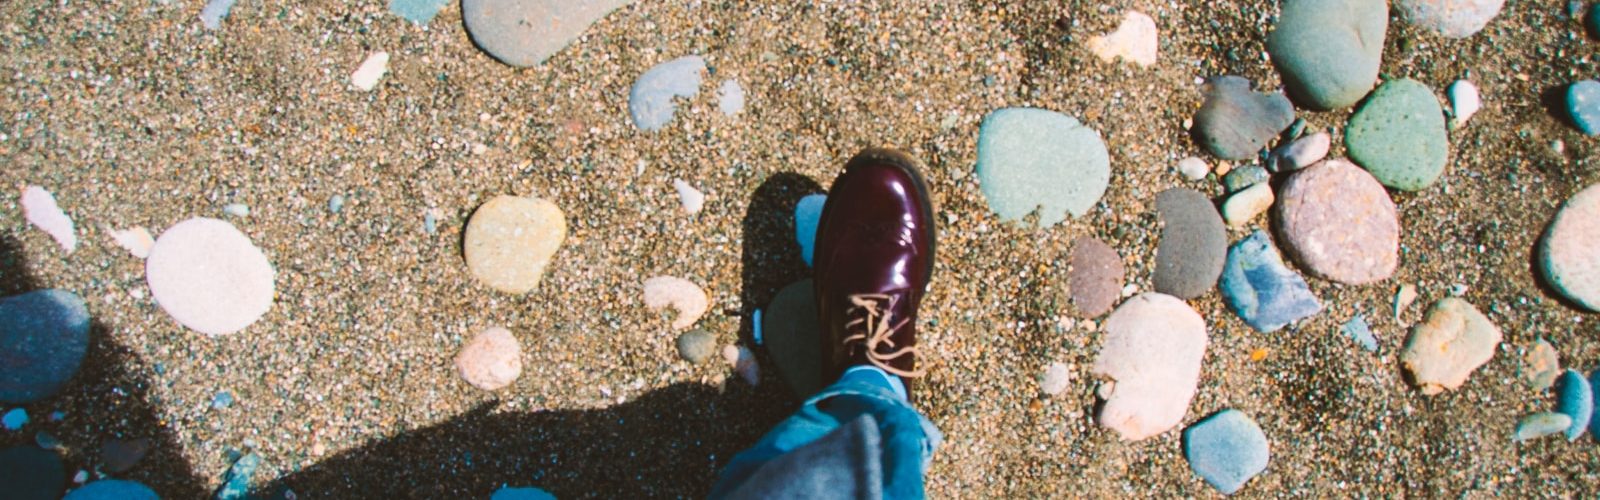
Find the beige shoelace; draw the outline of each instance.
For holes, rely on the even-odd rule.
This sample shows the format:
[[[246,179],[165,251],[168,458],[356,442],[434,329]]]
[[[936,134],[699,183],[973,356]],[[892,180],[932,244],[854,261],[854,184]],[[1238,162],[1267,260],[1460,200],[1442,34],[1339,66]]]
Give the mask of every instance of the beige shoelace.
[[[888,353],[880,353],[877,348],[881,343],[892,349],[896,347],[891,337],[893,333],[907,324],[909,317],[891,325],[887,309],[893,309],[896,298],[885,294],[856,294],[849,297],[854,309],[863,309],[865,316],[848,322],[844,327],[849,330],[863,325],[864,331],[844,338],[846,344],[859,341],[864,343],[869,362],[886,372],[902,377],[912,378],[922,376],[925,372],[921,370],[906,371],[890,366],[888,362],[907,354],[915,355],[917,349],[913,346],[906,346]],[[882,302],[887,302],[887,307],[879,306]]]

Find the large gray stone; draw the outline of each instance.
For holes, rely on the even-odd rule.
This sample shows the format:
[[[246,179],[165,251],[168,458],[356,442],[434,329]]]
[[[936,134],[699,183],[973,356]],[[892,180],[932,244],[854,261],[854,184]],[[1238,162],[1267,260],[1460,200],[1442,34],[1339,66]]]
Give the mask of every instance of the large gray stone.
[[[1215,156],[1230,160],[1241,160],[1253,158],[1275,137],[1294,121],[1295,111],[1290,101],[1283,94],[1254,92],[1248,79],[1229,75],[1209,78],[1201,90],[1206,98],[1194,118],[1193,134],[1202,145]]]
[[[87,351],[90,328],[90,317],[83,300],[75,294],[59,290],[40,290],[6,298],[0,301],[0,402],[27,403],[48,397],[59,391],[78,370]]]
[[[1600,249],[1600,209],[1600,183],[1587,188],[1572,197],[1556,215],[1539,247],[1540,268],[1549,285],[1580,306],[1595,311],[1600,311]]]
[[[981,124],[977,148],[976,171],[982,191],[990,207],[1003,220],[1016,223],[1037,210],[1039,226],[1049,226],[1061,222],[1070,214],[1075,217],[1085,215],[1102,196],[1110,180],[1110,163],[1108,151],[1098,132],[1063,114],[1037,108],[1004,108],[990,113]]]
[[[1156,195],[1156,205],[1163,227],[1156,255],[1156,268],[1153,281],[1155,291],[1187,300],[1204,294],[1215,285],[1223,269],[1227,253],[1227,234],[1222,218],[1209,200],[1197,191],[1185,188],[1173,188]]]
[[[462,17],[468,32],[479,47],[495,58],[511,66],[526,67],[537,65],[578,38],[588,27],[617,8],[630,4],[633,0],[462,0]]]
[[[1396,0],[1395,5],[1408,21],[1450,38],[1462,38],[1470,36],[1478,32],[1499,13],[1506,0]]]
[[[1323,110],[1347,107],[1357,102],[1371,90],[1378,74],[1387,27],[1388,7],[1385,0],[1284,0],[1275,30],[1268,38],[1267,49],[1291,94],[1304,105]]]

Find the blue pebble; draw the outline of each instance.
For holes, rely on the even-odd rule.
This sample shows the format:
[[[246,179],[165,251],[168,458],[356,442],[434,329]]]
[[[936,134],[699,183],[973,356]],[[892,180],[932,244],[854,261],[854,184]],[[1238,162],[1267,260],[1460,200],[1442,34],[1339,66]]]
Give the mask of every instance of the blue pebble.
[[[1377,352],[1379,348],[1375,337],[1371,331],[1369,326],[1363,316],[1358,313],[1342,326],[1342,332],[1347,336],[1360,345],[1364,349],[1370,352]]]
[[[504,486],[492,494],[491,500],[556,500],[555,496],[539,488],[533,487],[514,487]]]
[[[249,453],[236,460],[225,475],[223,484],[214,497],[217,500],[244,500],[248,497],[251,478],[262,460],[256,453]]]
[[[212,407],[215,409],[225,409],[231,406],[234,402],[234,397],[228,391],[219,391],[214,396],[212,403]]]
[[[1185,456],[1192,470],[1213,487],[1225,494],[1234,494],[1251,479],[1265,470],[1270,458],[1269,444],[1266,436],[1259,426],[1247,415],[1237,410],[1226,409],[1185,429],[1183,435]]]
[[[1567,94],[1567,110],[1573,121],[1583,133],[1593,136],[1600,135],[1600,81],[1590,80],[1573,83],[1569,88]]]
[[[20,429],[28,423],[29,417],[25,409],[21,408],[16,408],[5,413],[3,417],[0,417],[0,422],[6,430],[14,431]]]
[[[90,316],[82,299],[74,293],[58,290],[41,290],[0,299],[0,401],[15,403],[32,402],[55,394],[77,373],[88,347]]]
[[[444,7],[448,4],[450,0],[390,0],[388,7],[391,12],[413,23],[421,25],[427,24]]]
[[[107,479],[91,482],[78,489],[68,493],[62,500],[159,500],[159,496],[152,490],[143,484],[134,481]]]
[[[59,499],[66,482],[65,468],[60,458],[55,452],[27,446],[17,446],[0,451],[0,497],[24,499]]]
[[[1557,411],[1571,418],[1571,424],[1566,430],[1566,436],[1569,441],[1575,440],[1583,434],[1591,422],[1593,410],[1593,392],[1588,380],[1584,378],[1582,374],[1569,368],[1560,377],[1557,382],[1558,405]]]
[[[814,194],[802,198],[797,204],[794,212],[796,239],[801,249],[803,261],[809,266],[813,265],[815,236],[822,210],[826,200],[826,195]]]
[[[673,100],[678,97],[691,98],[697,94],[707,68],[704,59],[698,56],[690,55],[671,60],[652,67],[639,77],[631,89],[629,99],[629,110],[636,127],[646,131],[654,131],[662,128],[673,119],[677,107]]]
[[[340,213],[345,203],[345,197],[339,193],[330,197],[328,204],[328,208],[331,213],[336,214]]]
[[[1230,251],[1219,283],[1225,303],[1251,327],[1264,333],[1275,331],[1291,323],[1318,313],[1322,309],[1316,297],[1312,294],[1303,278],[1284,265],[1279,253],[1265,232],[1258,230],[1234,245]]]

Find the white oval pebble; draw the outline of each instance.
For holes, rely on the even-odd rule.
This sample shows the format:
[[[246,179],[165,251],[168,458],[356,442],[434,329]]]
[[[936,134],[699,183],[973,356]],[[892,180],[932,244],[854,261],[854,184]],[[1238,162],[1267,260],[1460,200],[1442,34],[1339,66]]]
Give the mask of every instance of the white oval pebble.
[[[1264,182],[1252,186],[1229,197],[1224,203],[1222,214],[1229,227],[1237,228],[1245,225],[1270,207],[1275,202],[1275,196],[1269,183]]]
[[[643,288],[643,300],[648,308],[654,310],[670,305],[679,313],[672,323],[672,327],[677,330],[688,329],[709,309],[709,300],[703,290],[697,285],[685,279],[671,276],[658,276],[645,280]]]
[[[1041,391],[1046,395],[1052,397],[1057,396],[1066,390],[1072,378],[1071,373],[1067,366],[1059,362],[1053,362],[1046,369],[1041,379],[1040,384]]]
[[[1178,170],[1185,178],[1195,181],[1203,179],[1210,172],[1210,168],[1204,160],[1197,157],[1189,157],[1180,161],[1177,165]]]
[[[21,196],[21,203],[26,220],[48,234],[69,254],[75,250],[77,243],[73,221],[58,205],[52,194],[38,186],[27,186]]]
[[[1091,372],[1103,380],[1097,394],[1106,401],[1097,418],[1099,424],[1117,431],[1125,441],[1137,441],[1165,432],[1181,422],[1196,391],[1202,361],[1208,340],[1205,321],[1183,301],[1175,297],[1158,293],[1146,293],[1125,301],[1104,323],[1105,339]]]
[[[207,335],[218,336],[242,330],[256,321],[270,309],[274,296],[274,271],[266,256],[244,234],[227,222],[209,218],[192,218],[171,227],[160,236],[151,250],[146,263],[147,282],[154,298],[163,310],[184,326]]]
[[[1452,128],[1458,128],[1464,126],[1469,119],[1481,109],[1481,100],[1479,90],[1473,83],[1467,80],[1458,80],[1450,85],[1447,90],[1453,111]]]
[[[520,345],[514,335],[508,330],[502,327],[492,327],[478,334],[462,348],[455,361],[459,374],[470,384],[480,389],[492,391],[508,386],[518,378],[522,369]]]

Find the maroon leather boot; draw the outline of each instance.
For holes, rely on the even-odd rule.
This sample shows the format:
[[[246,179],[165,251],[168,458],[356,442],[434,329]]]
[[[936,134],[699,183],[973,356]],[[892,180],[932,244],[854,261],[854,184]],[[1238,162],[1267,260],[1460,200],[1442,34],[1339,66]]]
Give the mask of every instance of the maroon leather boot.
[[[836,380],[848,366],[871,364],[906,380],[923,374],[916,366],[916,314],[933,269],[935,245],[933,209],[926,185],[914,160],[900,151],[870,148],[853,157],[831,187],[818,224],[814,257],[814,284],[823,332],[824,380]]]

